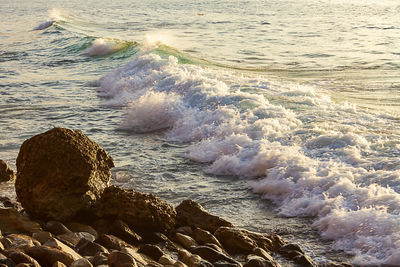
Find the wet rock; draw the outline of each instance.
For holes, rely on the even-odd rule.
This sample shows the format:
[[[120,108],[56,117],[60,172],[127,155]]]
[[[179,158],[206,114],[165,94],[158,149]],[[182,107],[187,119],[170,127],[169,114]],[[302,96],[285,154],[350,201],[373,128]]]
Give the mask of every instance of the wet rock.
[[[98,253],[98,254],[94,256],[92,260],[92,264],[93,266],[106,265],[108,266],[108,257],[109,253]]]
[[[200,244],[212,243],[220,247],[222,247],[222,246],[215,236],[213,235],[209,232],[199,228],[195,228],[195,229],[193,232],[193,238]]]
[[[176,207],[176,211],[177,215],[176,219],[178,226],[191,226],[196,227],[212,232],[216,231],[221,226],[233,227],[233,224],[223,219],[209,213],[198,203],[191,200],[186,200]]]
[[[112,224],[109,230],[110,234],[114,235],[131,244],[137,244],[142,241],[142,237],[132,230],[126,223],[121,220],[115,220]]]
[[[34,233],[33,232],[32,237],[37,240],[42,244],[43,244],[49,239],[54,236],[49,232],[45,231],[41,231],[41,232]]]
[[[213,263],[214,267],[240,267],[243,265],[239,264],[240,265],[232,263],[224,261],[218,261]]]
[[[182,227],[178,227],[176,230],[177,234],[178,233],[184,234],[189,236],[193,236],[193,231],[191,227],[189,226],[180,226]]]
[[[211,248],[212,248],[217,251],[219,252],[227,255],[228,253],[221,248],[221,247],[211,243],[207,243],[203,245]]]
[[[146,245],[141,246],[139,250],[137,251],[140,253],[142,253],[148,256],[152,259],[157,262],[158,262],[159,258],[165,254],[163,252],[158,246],[149,244],[144,244]]]
[[[263,258],[267,261],[270,262],[270,266],[278,267],[280,266],[268,252],[261,248],[257,247],[258,248],[253,249],[253,251],[252,251],[255,255]]]
[[[258,233],[251,232],[246,230],[237,228],[229,227],[221,227],[214,233],[216,237],[226,249],[233,253],[242,253],[247,254],[251,252],[254,248],[259,247],[265,250],[270,251],[275,251],[279,249],[284,243],[284,242],[279,236],[275,235],[269,235]]]
[[[40,267],[40,264],[34,259],[28,255],[20,251],[14,251],[12,252],[7,256],[15,262],[15,264],[25,263],[30,265],[31,266],[36,267]]]
[[[146,265],[148,262],[143,258],[141,254],[133,249],[128,247],[125,247],[120,250],[120,251],[124,253],[128,254],[133,257],[138,265]]]
[[[174,264],[174,260],[168,255],[163,255],[159,258],[158,263],[159,263],[165,266],[166,265],[172,265]]]
[[[44,246],[46,246],[58,249],[66,253],[70,254],[74,261],[79,259],[83,257],[80,255],[74,250],[70,247],[66,245],[60,241],[54,238],[50,238],[47,242],[44,243]]]
[[[74,262],[74,258],[68,253],[59,249],[51,247],[45,246],[34,246],[36,247],[31,247],[25,250],[25,253],[35,259],[40,265],[44,267],[48,267],[52,266],[55,262],[59,261],[67,266],[69,266]]]
[[[0,259],[0,265],[3,265],[8,267],[12,267],[16,266],[15,262],[12,260],[8,258],[6,259]]]
[[[143,232],[152,232],[156,231],[165,233],[173,229],[175,222],[176,213],[174,208],[166,202],[151,194],[146,194],[129,190],[125,190],[116,186],[111,186],[106,188],[97,204],[94,212],[99,217],[108,217],[120,219],[126,223],[135,230]]]
[[[97,232],[94,228],[89,225],[73,222],[71,223],[69,223],[66,225],[71,231],[76,233],[81,232],[86,232],[94,236],[96,240],[97,236],[98,238],[98,234]]]
[[[75,260],[70,266],[71,267],[90,267],[94,266],[89,262],[90,261],[84,258],[80,258],[82,259]]]
[[[121,239],[112,235],[101,234],[95,241],[97,243],[103,246],[108,249],[111,249],[120,250],[124,247],[130,247],[132,246]]]
[[[22,215],[16,210],[12,208],[0,208],[0,230],[2,231],[3,235],[11,233],[23,233],[31,235],[32,233],[42,231],[41,226],[36,222],[31,220],[26,216]]]
[[[178,259],[190,267],[213,267],[213,265],[209,262],[205,260],[203,260],[200,256],[191,254],[191,253],[184,249],[178,251]]]
[[[274,263],[267,260],[262,257],[254,255],[249,255],[248,254],[246,263],[242,266],[245,267],[275,267],[278,266],[274,264]]]
[[[71,230],[70,230],[62,223],[58,221],[48,221],[44,227],[45,230],[50,232],[55,235],[60,235],[68,233],[71,233]]]
[[[175,267],[187,267],[187,265],[181,261],[177,260],[179,261],[177,261],[172,265]]]
[[[322,267],[353,267],[353,265],[347,263],[341,262],[326,262],[328,263],[323,263],[318,266]]]
[[[128,267],[128,266],[137,267],[136,262],[133,257],[126,253],[125,253],[118,251],[113,251],[115,252],[111,252],[108,257],[108,265],[111,266],[119,267],[121,266]]]
[[[212,248],[205,246],[200,246],[193,248],[191,251],[192,253],[200,256],[201,258],[206,260],[212,263],[219,261],[224,261],[238,265],[240,265],[238,262],[227,256]]]
[[[176,242],[177,241],[186,249],[191,250],[189,249],[193,246],[198,246],[198,243],[191,237],[183,234],[177,233],[175,235]]]
[[[80,131],[61,128],[55,128],[44,133],[35,136],[25,141],[22,145],[17,158],[17,166],[16,191],[18,199],[28,214],[38,218],[63,221],[74,218],[78,214],[91,208],[94,203],[100,196],[102,192],[109,184],[111,175],[110,170],[114,165],[112,159],[105,150],[96,143],[92,141]]]
[[[38,246],[42,245],[38,241],[27,235],[21,234],[11,234],[6,236],[8,242],[9,240],[9,244],[4,246],[8,249],[20,249],[24,250],[26,248],[34,246]]]
[[[54,267],[67,267],[64,263],[57,261],[51,266]]]
[[[299,255],[293,258],[293,262],[294,261],[302,266],[309,267],[314,267],[318,265],[308,256],[304,254],[303,255]]]
[[[14,172],[8,164],[4,160],[0,160],[0,182],[2,182],[13,181],[15,178],[15,174]]]
[[[78,253],[82,256],[93,256],[100,253],[104,253],[108,254],[108,250],[103,246],[94,242],[82,238],[78,243],[76,247],[75,248]]]
[[[295,244],[286,244],[279,249],[279,253],[284,256],[290,258],[291,258],[304,254],[304,252],[300,247],[299,245]]]

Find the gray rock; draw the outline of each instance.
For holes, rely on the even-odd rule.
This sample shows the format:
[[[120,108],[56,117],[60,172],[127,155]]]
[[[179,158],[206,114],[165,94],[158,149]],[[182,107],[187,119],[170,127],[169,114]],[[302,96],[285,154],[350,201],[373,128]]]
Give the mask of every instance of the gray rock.
[[[14,172],[4,160],[0,160],[0,182],[2,182],[13,181],[15,178],[15,174]]]
[[[83,211],[89,210],[105,188],[109,185],[111,175],[110,168],[114,167],[113,161],[106,151],[78,130],[72,130],[61,128],[56,128],[35,136],[25,141],[22,145],[17,158],[17,177],[15,186],[18,199],[28,214],[41,219],[65,221],[74,218],[77,214],[84,215]]]

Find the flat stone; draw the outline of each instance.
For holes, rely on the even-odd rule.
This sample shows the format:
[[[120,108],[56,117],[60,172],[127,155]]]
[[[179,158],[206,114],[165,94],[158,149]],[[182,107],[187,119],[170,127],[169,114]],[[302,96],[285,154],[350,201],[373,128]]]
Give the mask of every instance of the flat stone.
[[[198,243],[191,237],[180,233],[176,233],[175,235],[175,239],[186,249],[191,250],[189,249],[193,246],[198,246]]]
[[[197,227],[214,233],[218,228],[222,226],[233,227],[233,224],[217,216],[213,215],[209,213],[198,203],[191,200],[186,200],[176,207],[176,211],[177,215],[176,219],[179,226],[188,226]]]
[[[211,243],[216,245],[220,247],[222,247],[222,246],[218,240],[214,235],[207,231],[199,228],[195,228],[193,232],[193,237],[199,244],[203,245],[207,243]]]
[[[58,261],[66,265],[66,266],[70,266],[74,260],[70,253],[68,253],[57,248],[50,247],[46,246],[34,246],[36,247],[31,247],[27,249],[25,249],[25,253],[27,254],[36,260],[41,266],[45,267],[49,267],[53,265],[54,263]]]
[[[141,246],[138,251],[140,253],[142,253],[148,256],[157,262],[158,262],[159,258],[163,255],[165,254],[163,252],[158,246],[149,244],[144,244],[146,245]]]
[[[32,233],[42,231],[41,226],[36,222],[31,220],[26,216],[20,214],[16,209],[12,208],[0,208],[0,229],[4,235],[12,233],[22,233],[31,235]]]

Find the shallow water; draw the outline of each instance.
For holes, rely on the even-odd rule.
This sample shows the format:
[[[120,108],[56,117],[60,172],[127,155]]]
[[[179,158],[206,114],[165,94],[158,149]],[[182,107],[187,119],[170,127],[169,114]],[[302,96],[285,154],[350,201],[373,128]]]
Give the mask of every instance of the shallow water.
[[[0,3],[0,150],[0,157],[14,166],[19,147],[25,139],[56,126],[80,129],[111,153],[116,164],[113,174],[113,183],[129,188],[155,193],[174,204],[188,198],[199,201],[208,209],[240,226],[259,231],[275,231],[303,245],[307,251],[319,261],[349,259],[359,265],[384,264],[400,264],[400,186],[398,157],[400,153],[400,74],[400,52],[396,45],[400,40],[400,7],[396,1],[324,1],[184,1],[89,1],[85,3],[50,1],[6,1]],[[14,195],[10,185],[2,185],[2,195]]]

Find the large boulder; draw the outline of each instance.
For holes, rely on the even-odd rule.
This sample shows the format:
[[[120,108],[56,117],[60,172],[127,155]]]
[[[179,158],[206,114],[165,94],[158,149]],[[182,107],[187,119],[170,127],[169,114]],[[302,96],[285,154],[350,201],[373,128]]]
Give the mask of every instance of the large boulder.
[[[138,192],[131,190],[126,190],[113,185],[105,189],[101,197],[97,203],[94,212],[98,217],[117,219],[122,220],[135,230],[145,234],[151,232],[167,232],[173,229],[175,225],[175,221],[176,213],[173,207],[153,194],[147,194]]]
[[[223,226],[229,227],[233,227],[233,224],[217,216],[213,215],[209,213],[198,203],[192,200],[184,200],[181,204],[176,207],[177,217],[177,224],[180,226],[185,226],[187,225],[200,228],[209,231],[213,233],[215,231],[220,227]]]
[[[4,182],[11,181],[15,179],[15,174],[14,172],[4,160],[0,160],[0,182]]]
[[[114,166],[112,158],[96,143],[92,141],[80,131],[61,128],[54,128],[46,132],[35,136],[23,142],[17,158],[17,168],[16,191],[18,199],[29,214],[35,217],[45,220],[55,219],[63,221],[71,219],[79,213],[89,209],[100,196],[102,192],[109,184],[111,174],[109,169]]]

